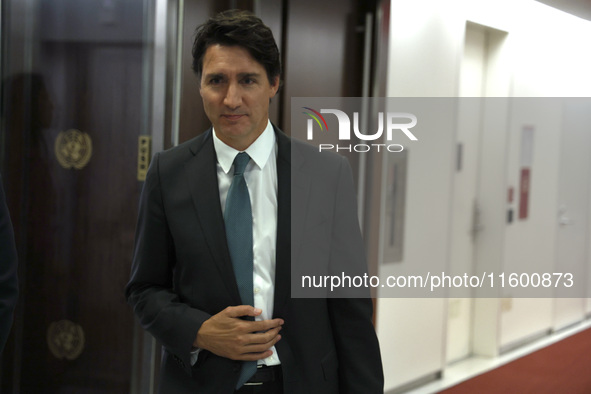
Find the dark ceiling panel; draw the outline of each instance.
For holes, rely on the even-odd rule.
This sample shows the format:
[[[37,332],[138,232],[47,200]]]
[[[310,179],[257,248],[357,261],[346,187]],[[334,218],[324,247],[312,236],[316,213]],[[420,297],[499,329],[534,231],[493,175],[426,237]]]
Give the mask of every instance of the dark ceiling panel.
[[[552,7],[587,20],[591,20],[591,0],[536,0]]]

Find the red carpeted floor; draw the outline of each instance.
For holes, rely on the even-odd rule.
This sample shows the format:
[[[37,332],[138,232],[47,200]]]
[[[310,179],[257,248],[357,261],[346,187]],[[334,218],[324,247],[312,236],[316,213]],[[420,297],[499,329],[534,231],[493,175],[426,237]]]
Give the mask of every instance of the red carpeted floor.
[[[565,339],[493,370],[473,378],[441,392],[447,394],[474,393],[546,393],[591,394],[591,328]]]

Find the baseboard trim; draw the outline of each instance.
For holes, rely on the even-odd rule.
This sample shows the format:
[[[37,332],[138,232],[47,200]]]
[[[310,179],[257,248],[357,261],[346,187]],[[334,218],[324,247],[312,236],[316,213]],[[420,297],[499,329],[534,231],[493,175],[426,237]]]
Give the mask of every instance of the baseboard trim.
[[[499,350],[499,355],[503,355],[514,350],[516,350],[524,346],[532,343],[549,336],[553,333],[551,329],[547,329],[536,333],[503,346]]]
[[[404,393],[408,391],[416,389],[424,385],[440,379],[441,379],[442,375],[442,370],[429,374],[398,387],[384,392],[384,394],[399,394]]]

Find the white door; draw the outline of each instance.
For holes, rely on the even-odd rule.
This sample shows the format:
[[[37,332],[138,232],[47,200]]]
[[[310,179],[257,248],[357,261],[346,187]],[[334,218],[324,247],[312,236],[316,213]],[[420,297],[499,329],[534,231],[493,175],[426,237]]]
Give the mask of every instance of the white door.
[[[589,235],[588,231],[589,205],[589,190],[591,175],[591,101],[587,99],[564,99],[563,131],[562,135],[557,214],[556,267],[557,272],[572,272],[574,281],[582,281],[586,282],[588,271],[586,267],[588,259],[587,250]],[[584,319],[586,299],[582,298],[589,295],[584,292],[580,293],[581,298],[562,298],[565,293],[558,287],[554,304],[553,329],[560,329]]]
[[[506,33],[494,29],[468,22],[466,26],[464,49],[460,72],[459,96],[467,99],[460,100],[458,115],[457,146],[457,163],[454,178],[454,190],[450,261],[452,271],[470,273],[477,257],[476,249],[483,240],[479,239],[480,230],[488,225],[480,220],[481,204],[486,203],[478,200],[478,194],[487,192],[480,187],[483,162],[489,155],[482,155],[482,125],[485,108],[484,97],[491,96],[506,96],[509,92],[509,78],[503,58]],[[475,319],[472,314],[475,307],[471,292],[466,290],[465,294],[453,294],[449,301],[446,358],[448,363],[467,357],[473,352],[472,345]],[[495,304],[478,302],[478,313],[496,314]]]

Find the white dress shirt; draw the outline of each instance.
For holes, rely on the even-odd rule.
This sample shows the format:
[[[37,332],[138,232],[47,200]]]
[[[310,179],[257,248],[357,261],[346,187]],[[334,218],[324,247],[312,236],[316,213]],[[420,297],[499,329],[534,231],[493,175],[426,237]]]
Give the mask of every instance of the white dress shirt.
[[[277,167],[276,163],[277,151],[276,139],[273,127],[268,120],[267,126],[263,132],[245,151],[251,158],[245,169],[244,176],[250,196],[253,219],[253,283],[254,307],[261,309],[262,313],[254,319],[258,320],[267,320],[272,318],[274,303],[274,290],[276,259],[277,207]],[[213,129],[213,141],[217,159],[217,174],[222,214],[225,209],[226,198],[233,178],[233,162],[239,151],[227,145],[219,139]],[[257,363],[269,366],[280,364],[275,347],[272,347],[273,355]],[[197,352],[192,359],[193,364],[197,359]]]

